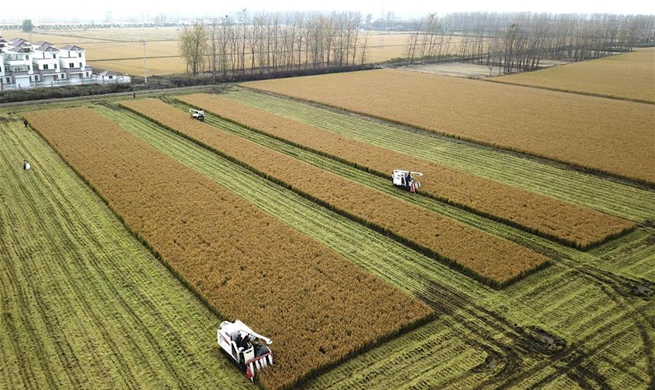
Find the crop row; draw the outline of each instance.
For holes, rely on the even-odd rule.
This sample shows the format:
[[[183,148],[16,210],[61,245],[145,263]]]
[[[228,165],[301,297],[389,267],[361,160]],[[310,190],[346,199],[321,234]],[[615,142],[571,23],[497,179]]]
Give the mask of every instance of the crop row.
[[[346,139],[352,139],[411,156],[436,164],[557,199],[634,221],[655,220],[655,191],[571,169],[565,165],[560,165],[511,153],[425,132],[417,132],[409,128],[359,115],[353,115],[341,110],[336,110],[297,100],[241,88],[231,88],[220,96],[233,100],[337,134]]]
[[[352,139],[348,139],[333,133],[214,95],[196,94],[180,96],[179,100],[208,111],[246,127],[287,141],[299,146],[332,156],[385,177],[395,168],[407,168],[425,173],[426,180],[422,180],[421,192],[502,221],[576,247],[586,248],[620,234],[634,226],[629,221],[567,203],[472,175]]]
[[[443,260],[493,285],[502,286],[545,264],[547,258],[519,245],[497,238],[424,209],[410,205],[395,198],[384,194],[239,137],[219,130],[206,124],[191,120],[182,111],[170,109],[168,105],[158,100],[148,99],[136,101],[127,101],[122,104],[218,152],[236,160],[327,207],[332,208],[430,255]]]
[[[99,198],[68,168],[36,133],[23,127],[22,121],[0,121],[0,234],[0,307],[2,311],[0,324],[0,389],[92,388],[99,389],[138,388],[147,385],[156,388],[192,387],[207,388],[219,383],[234,389],[248,389],[248,381],[225,359],[216,359],[216,346],[206,342],[212,337],[207,331],[221,322],[161,265],[129,232]],[[21,167],[24,158],[34,167],[26,173]]]
[[[607,173],[655,185],[655,156],[652,152],[652,129],[655,125],[652,105],[607,99],[494,83],[386,69],[287,79],[267,80],[243,84],[248,87],[286,95],[404,124],[429,131],[547,158],[594,171]]]
[[[276,366],[263,372],[261,377],[265,387],[276,388],[293,385],[296,381],[328,364],[333,364],[360,349],[429,316],[431,311],[425,306],[356,266],[343,257],[278,220],[214,182],[156,151],[99,114],[85,108],[40,111],[26,116],[30,122],[89,183],[101,194],[129,228],[146,242],[164,262],[208,304],[228,319],[239,318],[276,342]]]
[[[427,388],[478,388],[483,381],[491,387],[499,387],[503,380],[525,387],[576,383],[567,378],[567,372],[600,373],[612,388],[646,388],[648,383],[646,356],[638,351],[645,346],[639,339],[639,330],[633,327],[634,317],[640,312],[652,313],[652,305],[639,299],[631,301],[617,295],[615,290],[602,281],[606,278],[587,277],[585,273],[597,268],[593,254],[572,249],[443,204],[444,208],[469,216],[475,225],[497,227],[494,235],[513,231],[558,254],[553,266],[500,292],[488,288],[420,254],[403,249],[402,245],[302,198],[182,137],[130,112],[102,107],[101,112],[162,152],[233,191],[272,215],[347,257],[358,265],[433,305],[439,316],[437,320],[346,361],[302,387],[311,389],[345,388],[355,389],[412,386]],[[578,349],[595,352],[571,360],[571,365],[546,355],[532,355],[520,338],[518,347],[512,340],[513,327],[535,324],[564,338],[575,347],[568,350],[577,355]],[[349,171],[388,186],[387,181],[344,165]],[[238,126],[208,117],[210,124],[221,122],[233,132]],[[511,351],[521,352],[521,361],[516,366]],[[603,305],[595,314],[585,308]],[[601,363],[597,370],[586,359]],[[241,129],[260,138],[271,138]],[[604,266],[613,260],[608,258],[601,261]]]

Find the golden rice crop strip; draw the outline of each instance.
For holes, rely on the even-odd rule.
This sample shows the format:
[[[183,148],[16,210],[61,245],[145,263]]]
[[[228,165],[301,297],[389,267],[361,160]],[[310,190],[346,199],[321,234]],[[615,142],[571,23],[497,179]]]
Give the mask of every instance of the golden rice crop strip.
[[[653,129],[655,125],[655,106],[648,104],[638,103],[472,80],[388,69],[271,80],[243,83],[247,87],[290,96],[417,127],[425,130],[552,159],[588,169],[655,184],[655,154],[653,150]]]
[[[279,116],[217,95],[200,94],[178,96],[182,101],[259,131],[338,158],[372,170],[388,178],[393,169],[406,168],[421,172],[426,175],[420,191],[448,201],[481,211],[485,215],[490,215],[512,224],[517,224],[525,229],[571,245],[584,248],[621,233],[635,226],[632,222],[619,218],[489,180],[376,146],[344,137],[297,121]]]
[[[102,116],[85,107],[42,111],[26,115],[30,122],[77,172],[89,182],[132,231],[158,253],[166,264],[204,300],[228,319],[241,319],[254,329],[274,340],[275,365],[260,376],[267,388],[276,388],[292,385],[309,373],[345,358],[359,349],[430,316],[431,311],[426,305],[394,288],[356,266],[340,255],[297,231],[202,175],[162,154]],[[207,342],[215,342],[215,332],[208,328]]]
[[[401,200],[344,178],[237,136],[192,119],[185,113],[155,99],[124,101],[122,105],[222,154],[242,163],[259,173],[283,183],[301,194],[381,231],[447,262],[455,262],[454,266],[467,272],[492,285],[499,286],[514,280],[547,263],[547,258],[529,249],[512,242],[493,236],[420,207],[408,204]]]
[[[611,56],[593,60],[574,63],[544,69],[532,72],[527,72],[493,78],[488,80],[515,84],[577,92],[621,98],[631,100],[655,103],[655,52],[655,48],[638,49],[634,52]]]

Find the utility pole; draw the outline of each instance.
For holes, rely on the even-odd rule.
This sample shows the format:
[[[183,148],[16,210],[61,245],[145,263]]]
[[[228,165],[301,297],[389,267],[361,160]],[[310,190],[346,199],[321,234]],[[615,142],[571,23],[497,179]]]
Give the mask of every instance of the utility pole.
[[[140,42],[143,46],[143,51],[144,69],[144,81],[146,85],[147,83],[147,75],[146,56],[146,42],[145,40],[141,40]]]

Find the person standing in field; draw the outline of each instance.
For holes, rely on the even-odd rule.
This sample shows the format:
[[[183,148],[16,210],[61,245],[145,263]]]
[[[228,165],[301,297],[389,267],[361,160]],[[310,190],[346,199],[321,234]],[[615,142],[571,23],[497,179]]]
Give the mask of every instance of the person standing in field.
[[[26,128],[27,128],[29,124],[27,120],[25,118],[23,122],[25,127]]]

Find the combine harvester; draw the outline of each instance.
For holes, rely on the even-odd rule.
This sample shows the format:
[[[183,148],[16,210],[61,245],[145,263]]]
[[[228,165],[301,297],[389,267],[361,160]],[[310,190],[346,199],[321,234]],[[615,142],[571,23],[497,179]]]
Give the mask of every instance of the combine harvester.
[[[415,194],[420,187],[420,183],[413,178],[412,175],[423,176],[423,174],[419,172],[410,171],[406,170],[397,169],[392,172],[392,182],[395,187],[401,188]]]
[[[204,111],[200,110],[193,109],[189,109],[189,112],[192,118],[198,120],[204,123],[205,117]]]
[[[233,322],[225,321],[221,323],[220,327],[217,332],[218,342],[220,346],[240,367],[245,373],[248,378],[253,382],[256,372],[263,368],[273,364],[273,356],[271,350],[260,342],[261,339],[268,345],[272,344],[271,340],[255,332],[239,320]]]

